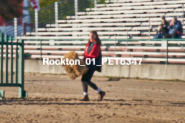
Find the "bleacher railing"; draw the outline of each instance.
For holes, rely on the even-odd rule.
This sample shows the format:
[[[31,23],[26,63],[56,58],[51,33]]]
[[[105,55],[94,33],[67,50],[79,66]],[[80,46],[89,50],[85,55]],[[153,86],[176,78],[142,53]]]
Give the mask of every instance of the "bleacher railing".
[[[111,57],[120,58],[124,58],[123,54],[124,55],[129,55],[130,58],[136,58],[136,57],[132,57],[136,54],[138,58],[143,58],[144,61],[152,61],[153,58],[161,64],[174,64],[172,63],[179,64],[185,64],[185,39],[153,39],[149,40],[145,39],[134,40],[130,39],[101,39],[103,44],[102,47],[107,47],[104,49],[109,49],[110,47],[114,48],[112,50],[115,55]],[[60,39],[56,37],[51,40],[52,39],[45,38],[45,39],[37,37],[33,38],[29,37],[17,37],[20,39],[24,39],[25,41],[26,46],[37,46],[37,50],[39,54],[40,55],[36,58],[42,60],[45,56],[42,54],[46,54],[46,52],[42,52],[45,50],[46,46],[50,46],[52,47],[52,51],[55,50],[55,53],[62,52],[64,51],[64,55],[66,53],[65,50],[62,50],[66,45],[71,46],[84,46],[85,49],[85,45],[88,41],[85,39],[80,39],[76,40],[72,39]],[[48,50],[47,57],[53,57],[53,56]],[[59,55],[54,58],[61,58],[61,55]],[[110,52],[112,51],[106,50],[102,50],[105,51]],[[141,57],[138,57],[137,55],[141,55]],[[65,41],[69,41],[69,43],[67,42],[63,42]],[[120,50],[120,47],[124,49]],[[75,49],[73,49],[68,50],[71,51]],[[84,51],[80,50],[80,53]],[[61,46],[63,48],[58,48]],[[138,52],[137,49],[141,51]],[[148,50],[144,51],[142,51],[146,49]],[[151,52],[150,50],[155,50]],[[27,43],[27,42],[31,42],[32,43]],[[55,48],[56,45],[56,50]],[[84,48],[79,48],[82,49]]]
[[[86,11],[86,8],[96,8],[96,5],[100,3],[105,3],[105,0],[100,0],[102,1],[96,0],[86,0],[88,1],[80,0],[63,0],[59,2],[56,2],[53,4],[39,11],[35,11],[26,16],[18,18],[17,21],[17,27],[14,27],[14,21],[11,21],[5,24],[4,25],[4,33],[10,36],[19,36],[26,35],[26,32],[36,32],[37,35],[37,29],[46,27],[46,24],[56,24],[56,29],[58,26],[58,20],[66,19],[66,16],[77,16],[77,12],[82,12]],[[151,21],[149,16],[148,21],[149,28],[148,30],[149,34],[148,35],[150,39],[151,37],[151,29],[155,30],[158,26],[151,25]],[[17,34],[15,34],[14,28],[17,28]],[[183,12],[184,14],[184,4],[182,4]],[[182,16],[183,19],[182,22],[184,26],[184,16]]]

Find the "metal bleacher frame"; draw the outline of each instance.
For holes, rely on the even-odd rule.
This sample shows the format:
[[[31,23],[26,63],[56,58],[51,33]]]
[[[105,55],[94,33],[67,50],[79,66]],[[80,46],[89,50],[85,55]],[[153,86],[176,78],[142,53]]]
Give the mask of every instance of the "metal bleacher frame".
[[[160,5],[164,7],[174,3],[174,2],[167,0],[158,2],[144,2],[150,0],[145,0],[141,3],[135,2],[130,2],[130,0],[124,0],[130,3],[126,3],[118,2],[114,3],[109,1],[110,4],[105,4],[95,5],[95,8],[91,9],[85,9],[91,12],[78,12],[76,7],[74,16],[67,16],[65,20],[58,20],[58,5],[56,1],[55,6],[55,24],[47,24],[45,28],[38,28],[38,13],[39,12],[35,11],[35,16],[36,32],[26,32],[27,36],[20,36],[16,38],[19,39],[24,40],[25,44],[25,53],[30,55],[29,59],[39,59],[41,60],[46,57],[48,58],[57,59],[63,57],[65,53],[74,50],[82,57],[84,47],[88,40],[88,35],[91,29],[95,30],[97,29],[99,35],[102,42],[102,51],[103,57],[108,58],[143,58],[143,62],[146,63],[174,64],[185,64],[185,39],[152,39],[153,30],[151,31],[152,27],[160,24],[160,20],[159,16],[168,15],[167,19],[171,19],[171,16],[180,16],[179,20],[180,20],[184,23],[184,9],[184,5],[185,1],[180,0],[176,1],[177,5],[182,3],[182,8],[173,9],[169,9],[170,11],[177,10],[175,13],[164,13],[169,10],[165,8],[166,9],[157,10],[163,13],[152,13],[144,14],[153,5]],[[141,12],[140,14],[117,14],[132,11],[137,11],[135,10],[127,10],[127,9],[120,11],[99,11],[97,10],[106,7],[110,10],[112,10],[108,8],[120,7],[124,4],[125,5],[132,5],[137,8],[142,5],[144,7],[149,5],[149,3],[153,3],[147,9],[137,10]],[[75,0],[75,8],[77,5],[77,0]],[[107,19],[109,23],[100,23],[102,22],[106,22]],[[122,21],[127,23],[117,23]],[[91,15],[90,13],[94,13],[96,15]],[[156,22],[149,22],[154,20]],[[183,35],[182,38],[185,38]],[[139,18],[144,17],[146,18]],[[146,36],[139,36],[144,35]]]

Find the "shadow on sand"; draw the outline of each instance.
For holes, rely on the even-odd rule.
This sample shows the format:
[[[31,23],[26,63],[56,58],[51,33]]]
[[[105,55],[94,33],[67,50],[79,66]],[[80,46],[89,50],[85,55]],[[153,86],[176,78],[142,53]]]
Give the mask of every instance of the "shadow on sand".
[[[78,99],[74,98],[68,98],[70,99],[62,98],[29,98],[25,99],[13,98],[6,98],[1,100],[0,101],[0,106],[3,105],[102,105],[107,106],[111,104],[112,105],[129,106],[145,105],[152,106],[163,106],[180,107],[185,107],[185,102],[181,102],[167,101],[161,101],[143,100],[135,99],[131,100],[117,99],[104,99],[103,101],[99,102],[97,100],[93,100],[86,102],[79,101]]]

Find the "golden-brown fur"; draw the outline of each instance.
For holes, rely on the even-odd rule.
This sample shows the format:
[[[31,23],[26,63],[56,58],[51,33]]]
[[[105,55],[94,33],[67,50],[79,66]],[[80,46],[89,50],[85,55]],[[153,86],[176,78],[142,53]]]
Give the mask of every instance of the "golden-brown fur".
[[[67,75],[72,79],[74,80],[76,78],[80,76],[85,73],[88,69],[88,67],[86,66],[79,66],[81,65],[85,65],[85,64],[82,59],[80,59],[78,58],[78,54],[74,51],[72,51],[66,54],[65,55],[63,59],[64,61],[65,59],[65,64],[66,64],[66,60],[68,57],[69,62],[72,58],[72,60],[76,60],[79,59],[80,61],[80,65],[64,65],[63,66],[66,71]]]

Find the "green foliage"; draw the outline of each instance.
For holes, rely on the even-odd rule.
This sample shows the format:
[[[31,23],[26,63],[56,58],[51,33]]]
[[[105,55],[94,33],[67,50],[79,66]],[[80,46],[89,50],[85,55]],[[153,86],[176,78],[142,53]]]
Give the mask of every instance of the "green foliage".
[[[59,17],[60,21],[62,19],[66,19],[66,16],[74,16],[75,14],[74,4],[74,0],[64,0],[60,2],[59,1],[58,7],[59,13]],[[41,26],[44,23],[54,23],[55,21],[55,16],[54,11],[55,13],[54,6],[54,2],[53,0],[53,4],[47,7],[40,10],[39,13],[39,22]],[[92,8],[90,7],[94,6],[94,0],[78,0],[78,10],[79,12],[83,12],[86,11],[86,8]],[[32,18],[31,22],[34,22],[34,17],[30,17]],[[33,14],[32,14],[33,16],[35,15]],[[33,11],[32,13],[34,13]]]
[[[65,0],[65,1],[59,4],[59,19],[63,19],[67,17],[65,16],[71,16],[75,15],[74,4],[74,0]]]
[[[74,4],[74,0],[51,0],[46,2],[46,0],[40,0],[40,4],[41,8],[42,10],[39,13],[39,15],[44,16],[39,19],[40,20],[41,20],[49,18],[49,20],[53,20],[54,21],[54,2],[58,1],[62,1],[59,4],[59,19],[66,19],[66,16],[73,16],[75,15]],[[85,12],[86,10],[86,8],[90,8],[94,7],[94,0],[78,0],[78,11],[81,12]],[[98,4],[104,4],[105,2],[105,0],[97,0],[98,2]],[[44,7],[47,7],[43,10],[42,8]],[[54,23],[50,21],[49,21],[48,23]],[[46,6],[49,6],[50,4],[50,7],[48,7]],[[50,15],[52,16],[47,16]],[[53,14],[51,14],[52,12]],[[47,17],[44,17],[45,16]]]
[[[62,1],[60,0],[39,0],[40,4],[40,8],[42,9],[55,3],[56,2]],[[33,12],[34,11],[32,7],[30,7],[30,12]]]
[[[55,12],[54,8],[54,4],[55,2],[59,2],[59,19],[66,19],[66,16],[74,16],[75,14],[74,5],[74,1],[76,0],[40,0],[40,7],[41,9],[38,14],[39,16],[39,23],[40,25],[48,23],[54,23],[55,21],[55,16],[54,12]],[[14,17],[18,17],[22,16],[22,12],[21,14],[18,10],[23,8],[17,5],[23,0],[14,0],[14,2],[9,2],[12,0],[3,0],[1,1],[0,2],[0,14],[8,21],[13,20]],[[81,12],[85,12],[86,10],[86,8],[90,8],[94,7],[94,0],[78,0],[78,11]],[[34,11],[32,7],[30,7],[30,13],[31,23],[34,23]],[[99,5],[100,4],[105,3],[105,0],[97,0]]]
[[[105,4],[105,0],[99,0],[98,3],[99,4]]]

